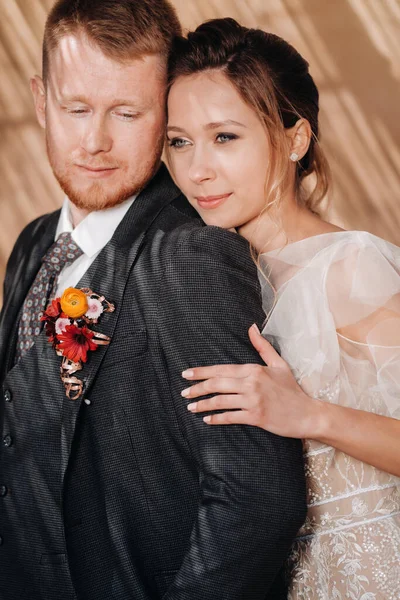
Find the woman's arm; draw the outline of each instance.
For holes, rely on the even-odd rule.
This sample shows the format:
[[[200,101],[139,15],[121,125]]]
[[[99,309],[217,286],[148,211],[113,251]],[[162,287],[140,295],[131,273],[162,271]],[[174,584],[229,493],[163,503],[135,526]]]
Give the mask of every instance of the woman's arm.
[[[183,373],[184,379],[202,381],[181,393],[184,397],[191,400],[208,394],[220,394],[209,399],[188,404],[188,409],[192,412],[206,412],[229,409],[225,412],[206,416],[204,420],[208,425],[246,424],[260,427],[280,436],[313,439],[334,447],[361,461],[368,463],[381,470],[400,476],[400,421],[395,419],[363,411],[332,404],[311,398],[300,388],[286,363],[260,334],[256,326],[249,329],[250,340],[268,366],[252,365],[223,365],[192,369]]]
[[[319,428],[314,435],[315,439],[338,449],[359,460],[372,465],[380,470],[388,472],[400,477],[400,420],[346,407],[321,402]]]

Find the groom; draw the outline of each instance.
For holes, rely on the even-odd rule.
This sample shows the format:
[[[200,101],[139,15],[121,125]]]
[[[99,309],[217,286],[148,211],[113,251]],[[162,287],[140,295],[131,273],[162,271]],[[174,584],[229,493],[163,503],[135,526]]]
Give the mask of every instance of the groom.
[[[185,408],[181,370],[203,364],[258,362],[259,358],[247,340],[247,327],[263,320],[256,270],[244,240],[231,232],[205,227],[176,188],[160,160],[164,139],[166,80],[166,58],[173,36],[181,31],[175,12],[166,0],[59,0],[48,17],[44,39],[43,80],[36,76],[31,83],[38,119],[45,130],[49,160],[55,175],[67,197],[61,211],[37,219],[22,231],[9,260],[4,287],[4,304],[0,324],[0,363],[2,384],[0,478],[0,600],[261,600],[286,597],[281,568],[305,513],[304,484],[300,442],[279,437],[251,427],[209,427]],[[67,287],[90,288],[115,305],[115,312],[103,313],[94,329],[111,338],[110,346],[100,345],[74,377],[79,383],[75,401],[60,379],[61,358],[48,340],[40,318],[51,297],[60,296]]]

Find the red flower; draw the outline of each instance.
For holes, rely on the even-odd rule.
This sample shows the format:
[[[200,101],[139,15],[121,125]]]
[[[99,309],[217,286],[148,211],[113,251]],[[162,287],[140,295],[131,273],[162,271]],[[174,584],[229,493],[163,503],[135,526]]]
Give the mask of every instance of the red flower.
[[[40,320],[45,322],[45,328],[46,334],[50,343],[56,348],[57,343],[57,339],[55,327],[55,323],[58,318],[62,315],[60,302],[60,298],[55,299],[48,305],[46,310]]]
[[[50,319],[51,320],[55,320],[59,317],[61,313],[61,309],[60,298],[55,298],[47,307],[47,308],[42,317],[41,320],[46,320]]]
[[[95,334],[86,327],[79,328],[75,325],[68,325],[63,333],[58,335],[59,344],[56,348],[62,352],[63,356],[76,363],[80,361],[85,362],[87,361],[87,355],[88,351],[97,349],[98,347],[92,340]]]
[[[41,320],[45,320],[45,329],[48,340],[52,345],[54,347],[56,347],[57,343],[57,339],[55,327],[55,321],[51,320],[48,320],[44,317],[42,317]]]

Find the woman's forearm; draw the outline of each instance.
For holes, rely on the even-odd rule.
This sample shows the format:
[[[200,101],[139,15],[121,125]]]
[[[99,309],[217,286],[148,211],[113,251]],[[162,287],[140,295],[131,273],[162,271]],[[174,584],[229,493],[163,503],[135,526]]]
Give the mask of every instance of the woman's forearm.
[[[310,438],[334,447],[359,460],[370,464],[379,469],[400,477],[400,420],[378,415],[368,412],[317,401],[314,421],[315,427],[314,433],[310,429]]]

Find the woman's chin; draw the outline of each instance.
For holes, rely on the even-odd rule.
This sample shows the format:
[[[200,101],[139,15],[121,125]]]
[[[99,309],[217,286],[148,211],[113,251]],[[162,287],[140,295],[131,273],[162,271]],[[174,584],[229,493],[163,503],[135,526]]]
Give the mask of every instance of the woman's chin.
[[[237,226],[236,224],[232,223],[232,221],[230,220],[219,218],[213,218],[207,215],[206,216],[202,215],[201,216],[202,220],[209,226],[214,226],[229,230],[235,230]]]

